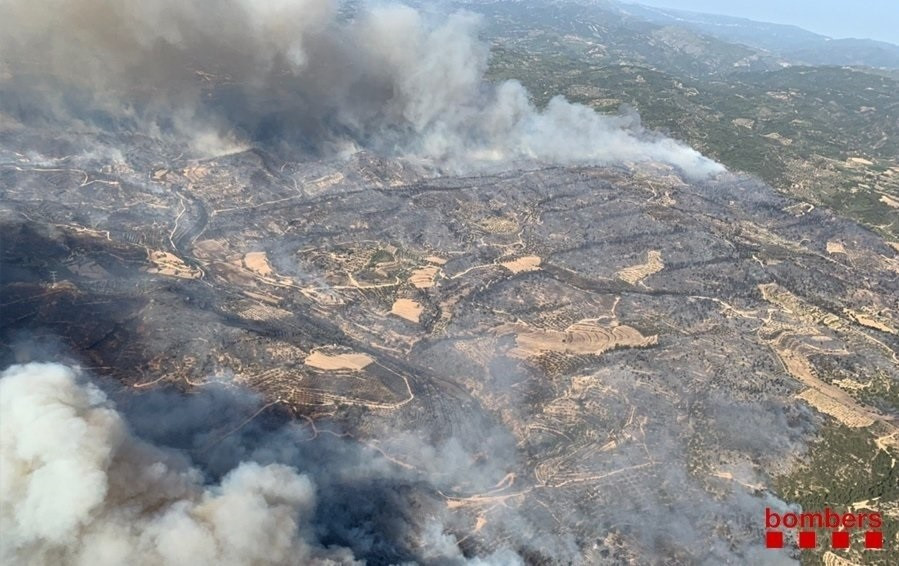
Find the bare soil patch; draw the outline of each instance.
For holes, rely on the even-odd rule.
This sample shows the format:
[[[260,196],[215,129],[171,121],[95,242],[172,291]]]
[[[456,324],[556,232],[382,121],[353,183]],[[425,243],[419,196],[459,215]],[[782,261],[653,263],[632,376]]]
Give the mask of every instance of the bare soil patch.
[[[411,322],[418,323],[423,309],[420,303],[410,299],[401,298],[396,300],[392,306],[391,313]]]
[[[319,351],[315,351],[305,358],[304,363],[309,366],[324,370],[343,370],[360,371],[369,365],[374,361],[371,357],[366,354],[358,353],[343,353],[330,355]]]
[[[539,270],[542,261],[540,257],[536,256],[525,256],[514,260],[500,263],[502,266],[515,274]]]
[[[645,263],[625,268],[616,273],[617,277],[633,285],[638,283],[647,277],[662,270],[664,267],[660,251],[654,250],[650,250],[647,255],[647,260]]]

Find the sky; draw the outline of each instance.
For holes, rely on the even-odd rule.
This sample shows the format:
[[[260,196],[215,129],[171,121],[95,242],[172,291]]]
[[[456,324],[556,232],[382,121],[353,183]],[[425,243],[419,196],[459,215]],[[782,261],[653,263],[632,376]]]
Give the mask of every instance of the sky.
[[[795,25],[817,33],[836,38],[854,37],[875,39],[899,44],[899,0],[630,0],[641,4],[742,17],[762,21]]]

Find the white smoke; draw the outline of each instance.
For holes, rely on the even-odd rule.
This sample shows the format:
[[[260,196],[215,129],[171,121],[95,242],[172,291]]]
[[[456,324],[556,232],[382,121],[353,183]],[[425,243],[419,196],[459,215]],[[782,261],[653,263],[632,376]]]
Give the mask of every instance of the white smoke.
[[[478,38],[480,18],[466,12],[433,22],[414,9],[400,4],[365,5],[350,18],[340,16],[340,3],[332,0],[280,0],[268,3],[248,0],[49,0],[0,0],[0,56],[15,75],[32,78],[35,67],[61,80],[66,92],[18,80],[7,95],[16,108],[41,100],[31,113],[65,113],[77,121],[83,120],[85,111],[73,111],[71,98],[89,98],[92,111],[99,109],[116,120],[140,120],[190,136],[202,130],[204,139],[192,141],[204,146],[276,140],[321,152],[366,149],[394,156],[420,158],[455,171],[506,167],[525,160],[561,164],[603,164],[646,161],[666,162],[680,168],[690,177],[703,177],[723,171],[723,167],[683,144],[645,131],[634,117],[610,117],[557,97],[542,111],[533,106],[525,89],[514,80],[492,85],[484,81],[490,48]],[[225,141],[210,145],[210,131],[216,131]]]
[[[158,447],[136,437],[102,390],[83,380],[80,372],[62,364],[31,363],[12,366],[0,375],[0,564],[106,566],[132,564],[139,566],[349,565],[361,563],[348,548],[320,544],[318,537],[324,525],[315,523],[316,487],[310,477],[285,464],[240,463],[215,484],[204,483],[203,474],[175,451]],[[420,533],[397,533],[415,539],[420,558],[427,563],[514,566],[522,564],[520,556],[504,548],[484,558],[465,558],[452,534],[447,534],[438,518],[431,515]],[[354,466],[350,459],[314,463],[319,466]],[[330,522],[348,521],[348,517],[327,517]],[[360,525],[346,524],[346,529],[358,529]]]
[[[219,485],[203,486],[199,472],[173,453],[160,450],[132,436],[123,420],[96,386],[78,384],[74,370],[57,364],[27,364],[6,369],[0,380],[0,483],[0,562],[7,564],[152,565],[345,564],[354,562],[348,550],[325,549],[315,544],[306,524],[315,506],[315,489],[308,478],[285,466],[244,463],[225,476]]]

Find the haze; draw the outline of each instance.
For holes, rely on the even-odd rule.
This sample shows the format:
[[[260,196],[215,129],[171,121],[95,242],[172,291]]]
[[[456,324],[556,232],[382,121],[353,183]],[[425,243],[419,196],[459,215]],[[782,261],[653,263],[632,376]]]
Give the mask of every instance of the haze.
[[[640,0],[641,4],[654,6],[741,17],[762,21],[795,25],[811,31],[835,38],[849,37],[874,39],[899,44],[899,5],[893,0],[872,0],[863,4],[841,0],[791,0],[786,2],[775,0],[734,0],[727,2],[712,0]]]

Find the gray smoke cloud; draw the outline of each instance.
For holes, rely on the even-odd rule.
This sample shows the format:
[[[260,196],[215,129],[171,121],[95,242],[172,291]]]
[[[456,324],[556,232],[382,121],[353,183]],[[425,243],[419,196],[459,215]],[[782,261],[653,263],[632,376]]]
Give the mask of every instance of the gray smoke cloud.
[[[329,502],[328,487],[320,490],[311,476],[282,463],[245,460],[205,481],[217,463],[208,461],[204,470],[192,465],[183,452],[159,446],[137,436],[103,391],[82,379],[78,371],[60,364],[33,363],[12,366],[0,375],[0,560],[7,564],[175,565],[188,564],[260,565],[271,564],[362,564],[347,546],[333,543],[336,522],[355,539],[353,545],[367,553],[377,552],[374,535],[350,508],[385,503],[367,498],[360,478],[381,476],[376,488],[382,495],[391,492],[382,480],[391,478],[385,463],[363,464],[361,454],[351,455],[350,443],[342,442],[319,454],[331,476],[354,476],[354,489],[345,490],[358,501]],[[453,536],[447,533],[435,515],[416,534],[421,543],[417,558],[429,563],[514,565],[522,563],[516,554],[503,550],[483,559],[465,560]],[[192,442],[200,438],[190,433],[191,422],[205,416],[200,407],[222,409],[222,399],[200,397],[172,423],[164,412],[156,411],[157,434],[164,436],[176,428]],[[229,454],[217,464],[228,464],[240,451],[227,445],[220,452]],[[383,528],[407,528],[385,518]],[[165,401],[159,394],[140,407]],[[333,466],[340,459],[348,470]],[[377,511],[390,514],[390,504]],[[273,459],[257,452],[258,460]],[[257,446],[255,450],[277,450]]]
[[[310,480],[284,465],[245,463],[228,473],[216,486],[203,486],[200,472],[181,458],[134,438],[120,415],[97,387],[77,384],[73,370],[56,364],[31,364],[9,368],[0,379],[0,442],[0,466],[2,494],[0,553],[4,563],[39,564],[275,564],[296,561],[319,564],[352,563],[348,550],[316,548],[305,526],[315,507],[315,489]]]
[[[536,109],[522,85],[512,80],[493,85],[484,81],[490,47],[478,38],[479,17],[459,12],[436,22],[404,4],[369,4],[352,9],[332,0],[281,0],[270,2],[239,0],[181,2],[174,0],[48,0],[38,3],[21,0],[1,0],[0,9],[0,55],[8,78],[0,81],[3,111],[21,120],[57,119],[62,116],[79,123],[136,124],[144,131],[185,135],[195,147],[212,152],[243,144],[273,143],[305,148],[319,154],[344,154],[363,149],[425,161],[452,171],[504,168],[519,162],[604,165],[624,162],[657,161],[672,164],[693,178],[722,172],[724,167],[679,142],[644,130],[634,115],[605,116],[556,96],[544,109]]]

